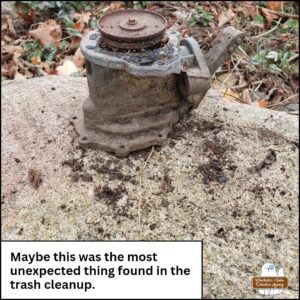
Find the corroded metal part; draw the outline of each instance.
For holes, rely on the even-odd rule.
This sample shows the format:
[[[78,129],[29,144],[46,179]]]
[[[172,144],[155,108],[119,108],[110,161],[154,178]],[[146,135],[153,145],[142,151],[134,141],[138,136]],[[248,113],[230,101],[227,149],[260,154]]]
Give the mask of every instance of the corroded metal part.
[[[164,17],[151,11],[134,9],[130,9],[128,10],[120,10],[109,13],[100,18],[98,22],[98,27],[102,35],[102,41],[110,47],[122,49],[136,49],[147,48],[158,44],[161,40],[163,38],[167,23]]]
[[[233,27],[229,26],[222,30],[214,41],[212,46],[209,51],[205,55],[205,57],[211,73],[212,74],[216,71],[223,62],[230,57],[233,52],[235,52],[237,47],[243,42],[244,38],[244,34]]]
[[[172,126],[179,120],[180,116],[190,109],[197,107],[210,87],[213,72],[222,64],[243,40],[243,34],[231,27],[227,27],[218,36],[212,48],[208,53],[204,54],[196,41],[192,37],[180,40],[178,32],[165,32],[169,42],[163,45],[144,52],[131,52],[113,51],[101,48],[99,42],[103,37],[101,31],[93,32],[84,37],[81,44],[81,50],[85,58],[89,91],[89,97],[83,102],[83,107],[77,115],[72,117],[72,121],[79,136],[79,143],[83,145],[92,145],[120,156],[127,156],[130,152],[154,145],[162,145],[166,142],[168,133],[172,130]],[[129,32],[142,32],[147,26],[145,22],[138,22],[136,18],[129,17],[126,21],[118,22],[120,29]],[[126,39],[121,42],[126,43]]]

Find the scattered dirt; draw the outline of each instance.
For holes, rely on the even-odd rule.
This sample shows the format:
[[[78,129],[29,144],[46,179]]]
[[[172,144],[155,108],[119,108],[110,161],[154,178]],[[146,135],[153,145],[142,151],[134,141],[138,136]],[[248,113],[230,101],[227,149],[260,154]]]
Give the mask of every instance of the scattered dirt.
[[[249,168],[248,167],[249,172],[253,173],[258,172],[259,172],[263,169],[269,166],[275,162],[277,160],[276,153],[274,150],[270,149],[268,154],[267,154],[266,158],[256,165]]]
[[[71,181],[74,182],[78,182],[80,178],[80,173],[74,173],[72,174],[71,175]]]
[[[106,165],[102,165],[102,166],[94,164],[90,166],[90,169],[94,170],[99,174],[108,174],[110,180],[131,181],[132,177],[131,175],[125,175],[120,172],[118,167],[116,167],[110,168],[110,167]]]
[[[196,171],[197,174],[200,173],[202,174],[202,179],[203,183],[207,185],[212,182],[216,182],[222,184],[226,183],[229,179],[227,173],[233,174],[237,168],[237,166],[233,165],[227,154],[232,152],[236,149],[226,140],[220,139],[217,134],[223,129],[222,125],[209,122],[205,121],[207,122],[202,122],[202,135],[207,131],[212,131],[214,135],[212,135],[212,139],[205,138],[203,142],[204,153],[210,158],[209,162],[205,163],[199,165]]]
[[[67,166],[71,168],[73,172],[80,171],[82,171],[83,166],[83,162],[82,160],[74,159],[69,159],[71,160],[66,160],[62,162],[62,166]]]
[[[85,172],[81,174],[80,175],[80,179],[81,177],[82,181],[89,182],[93,181],[93,177],[89,174]]]
[[[35,189],[36,189],[41,185],[42,181],[42,176],[41,172],[38,171],[33,169],[30,169],[28,173],[28,179],[31,184],[32,184]]]
[[[121,199],[127,192],[125,188],[120,186],[113,190],[107,185],[103,186],[105,187],[99,186],[94,189],[94,194],[96,199],[99,200],[104,200],[107,205],[116,207],[117,201]]]
[[[187,115],[180,120],[180,122],[174,125],[173,129],[170,134],[170,138],[176,140],[180,140],[185,137],[185,136],[188,132],[197,135],[204,137],[204,133],[207,132],[212,132],[216,134],[222,130],[223,126],[221,123],[215,122],[211,122],[204,120],[200,122],[194,121],[196,120],[191,119],[189,115]]]
[[[208,184],[211,182],[216,181],[214,182],[224,183],[228,181],[227,177],[223,175],[223,166],[221,161],[217,159],[213,159],[208,162],[208,163],[199,165],[197,170],[202,174],[203,178],[203,182],[204,184]]]
[[[170,170],[168,169],[166,169],[164,174],[163,181],[161,187],[161,191],[165,193],[168,193],[173,191],[174,190],[174,186],[172,184],[172,180],[169,174]]]

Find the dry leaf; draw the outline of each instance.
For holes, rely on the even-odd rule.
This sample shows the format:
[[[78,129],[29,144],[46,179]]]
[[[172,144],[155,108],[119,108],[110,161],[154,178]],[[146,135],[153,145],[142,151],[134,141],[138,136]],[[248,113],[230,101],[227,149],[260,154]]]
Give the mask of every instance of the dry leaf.
[[[78,48],[74,55],[73,60],[73,61],[77,68],[82,68],[84,64],[84,57],[81,52],[80,48]]]
[[[15,64],[17,64],[20,56],[22,56],[24,52],[24,49],[22,47],[13,45],[6,45],[2,47],[2,52],[5,53],[12,54],[12,59]]]
[[[102,9],[103,14],[109,13],[108,12],[111,10],[111,6],[110,5]]]
[[[122,8],[124,8],[124,2],[122,1],[114,1],[110,6],[111,11],[118,10]]]
[[[227,73],[220,75],[216,77],[214,84],[214,87],[217,89],[222,89],[222,85],[224,87],[230,87],[228,88],[235,86],[238,82],[239,79],[235,74],[231,73]]]
[[[244,5],[240,7],[239,6],[238,11],[242,12],[245,17],[249,17],[249,16],[254,20],[257,15],[257,10],[255,6],[253,5]]]
[[[46,62],[42,62],[39,67],[43,69],[41,70],[44,70],[49,76],[51,74],[51,70],[49,64]]]
[[[262,108],[267,108],[267,103],[264,99],[260,99],[260,100],[253,102],[252,105]]]
[[[34,30],[29,31],[29,35],[30,35],[34,38],[39,40],[43,46],[45,46],[52,43],[56,43],[55,44],[58,49],[60,45],[60,41],[62,37],[62,31],[60,25],[57,24],[55,20],[49,20],[44,23],[40,24],[38,28]]]
[[[228,74],[224,74],[220,75],[213,81],[212,86],[215,90],[218,90],[224,99],[231,102],[238,102],[238,101],[240,97],[239,93],[229,88],[236,85],[238,81],[238,77],[235,75],[231,73]]]
[[[17,71],[16,71],[15,75],[14,80],[19,80],[17,81],[22,80],[26,79],[26,76],[23,75]]]
[[[84,29],[85,24],[83,20],[81,19],[76,22],[74,27],[76,27],[74,28],[80,32]]]
[[[78,20],[82,20],[85,24],[89,24],[88,23],[90,19],[91,13],[87,12],[83,13],[80,13],[82,14],[76,13],[75,12],[74,17],[78,22]]]
[[[266,1],[267,8],[268,8],[275,11],[280,11],[283,4],[283,1]]]
[[[243,101],[248,104],[251,105],[252,105],[252,100],[250,94],[249,89],[245,89],[243,92]]]
[[[36,10],[31,8],[30,8],[28,12],[27,13],[26,15],[24,12],[20,11],[18,11],[18,15],[26,21],[31,23],[35,23],[36,15]]]
[[[81,37],[73,37],[72,36],[71,41],[68,46],[68,53],[73,53],[80,45]]]
[[[75,73],[79,70],[78,69],[75,64],[71,61],[70,60],[66,60],[62,66],[58,66],[56,69],[57,71],[57,75],[69,76],[73,73]]]
[[[22,47],[13,45],[6,45],[2,46],[2,51],[3,53],[7,53],[12,54],[17,51],[24,51]]]
[[[238,102],[240,98],[240,96],[238,92],[232,90],[232,89],[229,88],[227,89],[221,94],[224,99],[231,102]]]
[[[14,37],[16,36],[16,32],[14,27],[12,17],[8,15],[4,15],[2,16],[1,17],[1,31],[5,31],[7,30],[8,35],[12,37]]]
[[[230,9],[226,12],[224,12],[220,14],[218,19],[219,21],[219,22],[218,26],[221,27],[230,21],[235,15],[235,13]]]
[[[81,32],[84,30],[85,25],[87,25],[89,21],[91,14],[91,13],[86,12],[88,13],[80,13],[82,14],[76,13],[74,15],[75,19],[77,20],[75,24],[75,29],[76,29]]]
[[[273,20],[275,20],[279,18],[280,17],[276,15],[269,12],[268,9],[262,8],[261,9],[262,12],[266,18],[268,23],[271,24]]]
[[[31,59],[31,63],[35,65],[42,63],[41,62],[41,58],[38,56],[33,56]]]

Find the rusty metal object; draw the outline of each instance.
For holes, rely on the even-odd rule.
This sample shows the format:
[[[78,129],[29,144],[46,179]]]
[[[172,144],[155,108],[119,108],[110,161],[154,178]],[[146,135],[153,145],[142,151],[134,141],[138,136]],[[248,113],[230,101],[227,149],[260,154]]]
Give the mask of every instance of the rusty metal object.
[[[109,13],[100,18],[98,22],[98,27],[102,35],[102,41],[110,47],[122,49],[136,49],[147,48],[158,44],[161,40],[163,38],[167,23],[165,18],[156,13],[145,10],[131,9],[129,10],[120,10]]]
[[[113,152],[119,156],[127,156],[130,152],[154,145],[162,145],[166,142],[168,133],[172,130],[172,126],[179,120],[181,115],[189,110],[197,107],[210,87],[212,75],[225,59],[227,59],[243,40],[243,34],[232,27],[227,27],[219,34],[211,50],[207,54],[203,53],[198,44],[193,38],[180,39],[180,33],[172,31],[165,32],[169,42],[146,51],[134,52],[111,51],[100,47],[99,43],[103,38],[103,33],[98,31],[92,32],[83,38],[81,44],[81,50],[85,58],[89,91],[89,97],[83,102],[83,107],[76,116],[73,116],[72,121],[79,136],[79,143],[83,145],[92,145],[105,150]],[[145,30],[144,23],[135,22],[135,13],[130,10],[123,13],[131,25],[120,20],[118,24],[122,33],[117,39],[117,43],[128,45],[128,33],[133,32],[126,27],[135,26],[140,34]],[[149,39],[149,33],[154,41],[163,31],[162,26],[159,31],[149,31],[143,35],[138,35],[136,42],[139,46]],[[115,16],[111,13],[105,16]]]

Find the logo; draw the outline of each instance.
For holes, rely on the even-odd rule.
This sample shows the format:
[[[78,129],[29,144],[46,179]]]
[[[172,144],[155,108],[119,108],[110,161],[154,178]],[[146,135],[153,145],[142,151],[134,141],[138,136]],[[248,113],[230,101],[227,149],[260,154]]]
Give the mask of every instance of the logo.
[[[254,289],[258,289],[259,294],[266,295],[275,295],[279,294],[283,292],[283,289],[287,289],[288,287],[288,278],[284,276],[283,268],[280,268],[278,272],[277,273],[276,268],[274,264],[270,263],[267,263],[262,266],[261,275],[252,278],[252,286]]]

